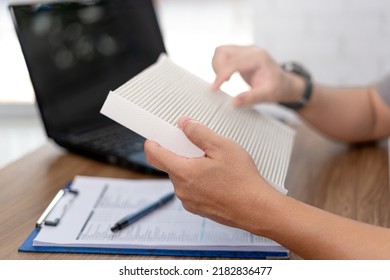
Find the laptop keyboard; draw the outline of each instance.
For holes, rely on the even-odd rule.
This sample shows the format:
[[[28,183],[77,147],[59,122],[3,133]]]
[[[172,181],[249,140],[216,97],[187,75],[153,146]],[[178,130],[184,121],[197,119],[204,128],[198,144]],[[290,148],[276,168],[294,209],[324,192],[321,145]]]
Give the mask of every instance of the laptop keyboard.
[[[126,158],[131,154],[137,152],[142,152],[145,139],[143,137],[136,134],[123,127],[119,126],[106,126],[92,131],[79,134],[71,136],[69,140],[74,144],[84,146],[90,149],[98,150],[104,152],[108,154],[119,156]]]

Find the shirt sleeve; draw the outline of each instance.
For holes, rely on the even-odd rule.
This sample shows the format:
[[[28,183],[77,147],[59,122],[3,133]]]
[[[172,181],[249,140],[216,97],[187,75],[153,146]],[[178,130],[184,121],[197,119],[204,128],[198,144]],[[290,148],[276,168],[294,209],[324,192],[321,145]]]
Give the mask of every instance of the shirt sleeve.
[[[384,102],[389,106],[390,106],[390,74],[389,74],[383,78],[378,82],[376,87],[379,95],[380,95]]]

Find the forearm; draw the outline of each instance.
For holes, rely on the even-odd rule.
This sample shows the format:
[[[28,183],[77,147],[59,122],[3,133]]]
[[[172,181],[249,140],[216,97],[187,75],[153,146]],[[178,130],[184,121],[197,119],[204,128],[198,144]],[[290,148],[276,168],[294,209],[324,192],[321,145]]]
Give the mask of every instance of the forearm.
[[[305,120],[313,126],[330,137],[348,142],[360,142],[374,140],[390,135],[390,110],[380,98],[376,91],[375,87],[355,88],[335,88],[325,87],[315,84],[313,88],[313,93],[311,99],[304,108],[298,111],[299,115]],[[303,90],[296,86],[294,90]],[[295,83],[298,84],[297,77]]]
[[[382,136],[375,130],[377,118],[374,102],[375,102],[375,88],[337,89],[323,87],[315,85],[312,99],[306,108],[304,108],[298,113],[308,122],[326,134],[337,139],[349,142],[358,142],[376,139]]]
[[[274,198],[274,203],[269,203],[265,204],[269,209],[258,213],[268,213],[261,218],[260,223],[248,223],[255,227],[250,229],[253,233],[268,237],[283,245],[302,257],[308,259],[390,259],[390,229],[382,228],[358,222],[335,215],[305,204],[291,198],[277,194]]]
[[[305,107],[297,111],[302,118],[319,130],[331,137],[348,142],[361,142],[375,140],[390,135],[390,108],[381,99],[372,85],[362,88],[339,89],[320,86],[314,82],[312,95]],[[243,78],[250,86],[250,90],[241,93],[233,98],[232,105],[236,107],[252,105],[264,102],[295,103],[302,98],[305,86],[303,77],[289,70],[287,71],[280,67],[267,52],[255,46],[223,46],[216,49],[213,59],[213,67],[216,73],[216,80],[211,88],[215,89],[219,88],[223,82],[227,81],[235,72],[239,72]]]

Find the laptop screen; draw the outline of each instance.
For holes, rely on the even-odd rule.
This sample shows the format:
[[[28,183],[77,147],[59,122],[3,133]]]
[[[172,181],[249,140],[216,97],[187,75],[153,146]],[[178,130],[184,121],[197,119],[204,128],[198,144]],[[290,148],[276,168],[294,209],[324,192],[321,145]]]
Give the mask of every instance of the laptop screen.
[[[89,0],[85,1],[61,2],[40,4],[18,5],[10,6],[19,39],[27,65],[43,120],[49,137],[59,133],[67,132],[83,125],[109,121],[99,112],[109,91],[113,90],[156,61],[160,53],[165,51],[163,42],[151,0]]]

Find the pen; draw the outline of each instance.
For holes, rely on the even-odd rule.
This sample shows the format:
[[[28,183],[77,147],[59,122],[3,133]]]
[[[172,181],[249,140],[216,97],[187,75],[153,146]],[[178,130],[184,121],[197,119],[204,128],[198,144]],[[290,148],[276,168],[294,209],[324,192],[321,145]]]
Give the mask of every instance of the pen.
[[[158,208],[164,205],[168,202],[175,197],[175,193],[171,192],[152,204],[147,206],[141,210],[134,214],[128,215],[119,220],[111,229],[112,233],[122,229],[135,222],[146,215]]]

